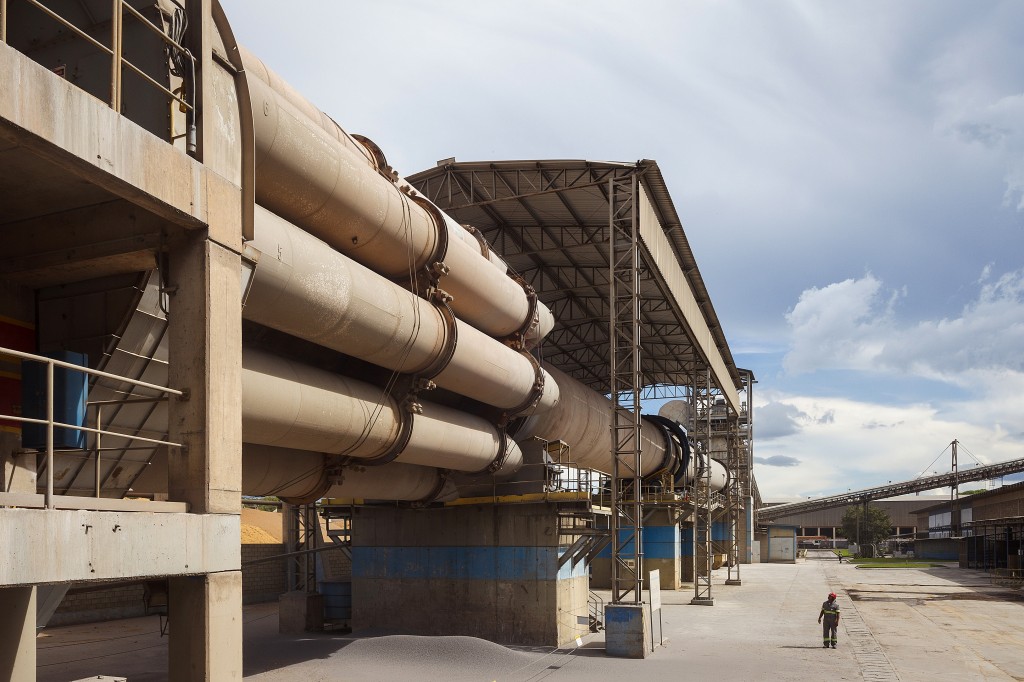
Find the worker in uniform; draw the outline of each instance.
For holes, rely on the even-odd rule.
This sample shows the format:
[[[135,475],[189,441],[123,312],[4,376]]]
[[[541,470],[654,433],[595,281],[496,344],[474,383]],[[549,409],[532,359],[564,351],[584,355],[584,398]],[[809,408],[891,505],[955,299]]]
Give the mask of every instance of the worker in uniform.
[[[837,647],[837,632],[840,616],[840,611],[836,601],[836,594],[833,592],[828,594],[827,600],[822,604],[818,619],[819,624],[823,624],[823,647],[827,648],[831,645],[832,649]]]

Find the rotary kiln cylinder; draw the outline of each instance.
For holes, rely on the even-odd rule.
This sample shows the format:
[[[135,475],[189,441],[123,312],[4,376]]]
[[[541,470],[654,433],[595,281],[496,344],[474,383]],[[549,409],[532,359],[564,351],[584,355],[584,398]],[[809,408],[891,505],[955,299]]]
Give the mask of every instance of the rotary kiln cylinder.
[[[263,208],[257,206],[255,239],[251,244],[260,254],[243,314],[244,318],[395,371],[410,374],[428,373],[438,386],[502,409],[518,408],[529,402],[538,381],[538,370],[529,358],[457,319],[446,319],[436,306],[337,252],[323,242]],[[557,384],[540,369],[543,391],[534,409],[541,412],[557,401]],[[449,343],[455,343],[454,351],[446,364],[444,356]]]
[[[534,336],[544,333],[554,324],[550,312],[541,304],[533,315],[524,289],[498,269],[467,240],[449,235],[448,221],[435,218],[432,212],[415,202],[379,173],[364,150],[337,126],[327,126],[323,115],[256,59],[245,53],[251,95],[256,141],[257,202],[322,239],[331,246],[387,277],[408,279],[415,271],[432,266],[442,242],[447,242],[443,260],[448,270],[440,286],[453,297],[452,306],[458,316],[492,337],[505,337],[521,329],[533,329]]]
[[[440,471],[433,468],[395,462],[379,466],[348,465],[332,480],[328,476],[326,467],[327,459],[323,454],[300,450],[252,444],[244,444],[243,449],[242,480],[243,493],[249,495],[273,495],[294,501],[313,500],[324,497],[413,501],[446,501],[459,497],[453,482],[443,478]]]
[[[412,420],[411,432],[396,461],[468,472],[481,472],[497,461],[503,463],[495,475],[508,476],[522,465],[522,453],[513,441],[504,439],[492,424],[480,417],[423,401],[421,415],[403,411],[383,389],[248,348],[243,355],[242,394],[243,440],[249,443],[368,459],[383,456],[393,449],[401,436],[403,420]]]
[[[611,442],[611,405],[609,400],[553,367],[547,367],[548,371],[558,385],[559,400],[551,409],[527,418],[516,434],[517,440],[524,443],[534,437],[549,441],[562,440],[570,445],[570,457],[574,464],[608,473],[612,467]],[[647,476],[657,472],[664,466],[666,451],[665,437],[661,429],[648,421],[641,420],[641,475]],[[727,471],[719,461],[711,460],[712,490],[722,490],[727,483]],[[691,457],[686,473],[686,481],[691,482],[697,473],[696,458]]]

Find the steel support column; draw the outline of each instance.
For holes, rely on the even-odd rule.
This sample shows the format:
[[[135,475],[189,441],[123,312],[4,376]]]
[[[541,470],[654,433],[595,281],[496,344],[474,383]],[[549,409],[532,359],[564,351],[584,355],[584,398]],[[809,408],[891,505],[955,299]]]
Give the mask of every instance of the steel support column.
[[[316,554],[312,550],[317,549],[319,542],[318,521],[315,504],[291,505],[286,504],[283,509],[285,528],[286,553],[298,553],[287,558],[286,574],[287,584],[286,591],[297,591],[309,593],[317,593],[316,572]]]
[[[694,596],[691,600],[691,604],[700,605],[713,605],[712,582],[712,550],[711,529],[712,525],[710,449],[711,443],[711,421],[713,401],[710,368],[706,368],[702,376],[694,376],[694,386],[692,412],[694,420],[695,445],[703,458],[703,468],[694,483],[694,537],[693,558]]]
[[[743,466],[740,433],[740,416],[728,408],[728,415],[726,423],[727,453],[727,467],[730,474],[726,494],[727,552],[727,585],[741,585],[740,572],[740,554],[737,536],[738,525],[741,521],[742,505],[741,481],[739,472]]]
[[[614,455],[611,480],[612,604],[642,603],[643,567],[642,544],[642,508],[640,442],[640,369],[641,365],[640,326],[640,274],[638,244],[637,175],[631,171],[627,177],[610,177],[608,185],[609,221],[610,394],[612,401],[611,445]]]

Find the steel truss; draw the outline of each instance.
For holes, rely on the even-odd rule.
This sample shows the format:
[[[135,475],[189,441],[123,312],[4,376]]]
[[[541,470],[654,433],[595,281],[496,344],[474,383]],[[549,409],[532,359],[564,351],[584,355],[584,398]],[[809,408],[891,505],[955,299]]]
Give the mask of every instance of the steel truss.
[[[311,593],[317,592],[316,568],[317,559],[315,552],[319,544],[319,522],[315,504],[292,505],[285,504],[282,509],[287,527],[285,537],[286,545],[285,554],[300,553],[288,557],[286,566],[287,590]]]
[[[705,465],[694,483],[693,545],[693,570],[694,592],[691,604],[702,605],[713,605],[712,575],[712,515],[710,451],[711,447],[712,409],[714,402],[713,386],[709,367],[700,374],[695,373],[692,379],[691,412],[693,420],[692,434],[695,446],[703,455]]]
[[[878,499],[883,499],[900,495],[948,487],[961,483],[991,479],[1024,471],[1024,458],[984,466],[889,484],[806,501],[761,507],[758,512],[759,523],[771,522],[795,514],[850,505]]]
[[[640,428],[641,345],[637,197],[638,180],[635,173],[623,178],[610,177],[608,184],[609,208],[609,268],[608,287],[610,343],[610,379],[612,406],[611,446],[614,454],[611,480],[612,604],[642,603],[643,574],[642,521],[642,496]]]

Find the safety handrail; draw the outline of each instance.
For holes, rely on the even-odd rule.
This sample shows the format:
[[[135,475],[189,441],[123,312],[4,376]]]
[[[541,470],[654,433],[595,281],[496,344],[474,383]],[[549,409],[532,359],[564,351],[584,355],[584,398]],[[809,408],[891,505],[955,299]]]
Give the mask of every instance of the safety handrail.
[[[173,447],[181,447],[180,443],[164,440],[65,423],[56,421],[54,417],[54,384],[55,368],[60,367],[89,375],[111,379],[160,392],[168,396],[182,396],[186,394],[182,391],[131,378],[96,370],[71,363],[22,351],[0,347],[0,355],[46,364],[46,418],[42,419],[12,415],[0,414],[0,420],[46,425],[46,465],[47,473],[44,506],[48,509],[54,509],[53,487],[54,427],[95,434],[100,438],[103,434],[151,444]],[[98,483],[99,451],[97,449],[97,496],[99,496]],[[140,401],[157,398],[133,398]],[[116,401],[98,401],[98,405]]]
[[[162,40],[167,45],[188,57],[192,65],[194,78],[195,58],[188,49],[181,45],[124,0],[113,0],[111,43],[109,47],[91,36],[37,0],[23,0],[41,11],[76,35],[111,57],[111,93],[109,106],[120,113],[122,96],[122,68],[126,66],[167,96],[173,99],[189,111],[194,111],[194,104],[189,102],[151,77],[122,55],[122,45],[123,23],[125,9]],[[10,0],[0,0],[0,42],[7,42],[7,8]]]

